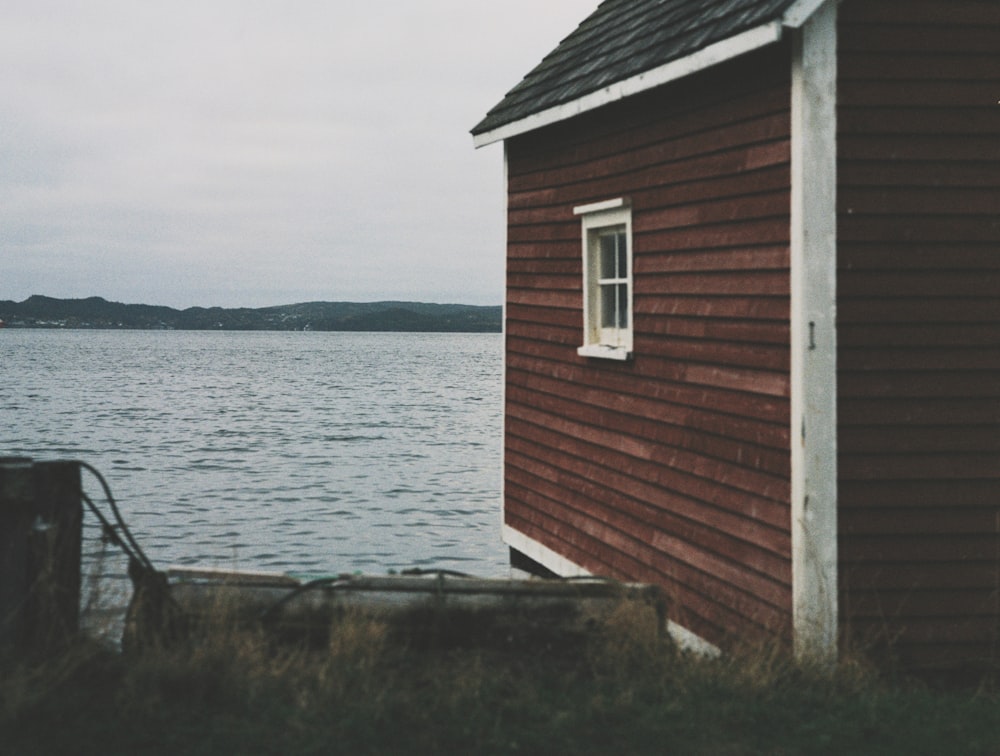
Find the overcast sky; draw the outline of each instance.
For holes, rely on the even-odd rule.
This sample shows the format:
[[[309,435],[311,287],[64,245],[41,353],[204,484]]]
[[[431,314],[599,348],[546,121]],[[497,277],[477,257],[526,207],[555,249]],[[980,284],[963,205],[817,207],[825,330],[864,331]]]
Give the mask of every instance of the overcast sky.
[[[0,299],[22,300],[33,294],[66,297],[102,296],[110,300],[173,306],[263,306],[315,300],[369,301],[387,299],[494,304],[502,302],[503,241],[502,146],[474,150],[469,131],[514,84],[598,5],[598,0],[368,0],[171,0],[157,3],[128,0],[11,0],[0,5]]]

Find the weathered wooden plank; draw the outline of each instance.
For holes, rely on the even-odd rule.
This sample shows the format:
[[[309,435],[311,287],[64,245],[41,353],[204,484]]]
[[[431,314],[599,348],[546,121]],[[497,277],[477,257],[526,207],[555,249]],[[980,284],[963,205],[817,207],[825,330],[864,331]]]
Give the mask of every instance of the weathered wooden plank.
[[[636,518],[636,508],[629,505],[627,499],[619,497],[616,507],[603,500],[597,501],[586,496],[584,491],[575,487],[559,486],[517,468],[511,468],[509,472],[509,484],[516,499],[533,498],[536,506],[564,523],[571,523],[579,515],[578,525],[581,530],[602,541],[606,547],[612,547],[626,554],[635,555],[649,549],[661,531],[669,532],[683,542],[698,550],[706,549],[707,559],[713,554],[745,563],[762,574],[776,578],[790,578],[789,561],[755,544],[729,537],[725,534],[672,516],[664,510],[655,518]],[[605,527],[614,528],[614,533],[605,531]],[[574,511],[563,510],[564,504]]]
[[[932,107],[927,105],[891,108],[856,106],[843,106],[838,114],[838,124],[842,131],[859,135],[866,134],[926,136],[931,135],[939,137],[946,135],[956,138],[987,135],[996,133],[1000,116],[995,105],[980,104],[961,107]],[[995,185],[996,177],[993,173],[990,184]]]
[[[581,244],[579,237],[572,239],[557,241],[546,241],[530,240],[519,242],[509,241],[507,245],[508,261],[512,264],[550,261],[576,261],[578,266],[582,265]]]
[[[631,194],[686,182],[711,180],[715,178],[736,177],[754,186],[757,180],[747,172],[771,170],[776,167],[786,170],[790,159],[790,150],[787,140],[711,150],[706,144],[705,154],[690,155],[677,151],[671,154],[660,153],[643,159],[633,159],[625,166],[609,157],[600,162],[509,178],[512,193],[532,192],[555,185],[562,187],[570,200],[567,204],[580,204],[588,200],[625,193]],[[610,178],[598,178],[603,172]]]
[[[776,475],[787,475],[789,471],[788,448],[769,449],[760,445],[698,430],[687,424],[671,423],[668,419],[641,414],[641,404],[626,397],[612,397],[606,406],[567,399],[562,395],[509,386],[509,398],[511,404],[533,407],[555,415],[571,414],[579,422],[600,428],[605,432],[631,441],[637,452],[651,458],[652,450],[642,445],[661,445],[678,450],[694,452]],[[623,446],[629,441],[621,440]]]
[[[977,509],[996,507],[996,482],[988,479],[963,481],[961,485],[949,480],[918,480],[898,481],[841,479],[839,484],[842,495],[842,511],[849,513],[856,509],[909,508],[964,508]]]
[[[551,292],[563,291],[578,292],[581,288],[581,275],[571,273],[567,274],[549,273],[540,270],[527,273],[520,273],[508,270],[507,279],[507,286],[516,289],[540,290]]]
[[[786,188],[789,169],[787,162],[771,160],[772,147],[753,146],[736,150],[725,150],[703,157],[685,158],[668,164],[644,166],[639,170],[598,178],[591,176],[562,185],[556,193],[542,184],[534,188],[529,184],[525,191],[511,195],[516,199],[509,207],[518,211],[532,207],[555,209],[569,208],[602,198],[624,196],[631,199],[635,207],[655,208],[672,206],[711,197],[726,198],[777,190],[784,181]],[[533,206],[524,198],[540,192],[549,194],[545,205]]]
[[[707,432],[720,436],[746,440],[787,451],[789,438],[787,400],[776,400],[770,396],[752,397],[745,393],[717,389],[713,390],[697,385],[684,385],[665,380],[651,380],[640,388],[633,387],[628,376],[611,374],[601,371],[585,383],[586,369],[558,369],[548,374],[538,370],[531,370],[530,360],[512,354],[508,368],[508,387],[512,392],[518,388],[574,398],[577,402],[599,406],[616,406],[638,416]]]
[[[838,139],[838,148],[842,159],[883,161],[889,159],[897,161],[923,161],[927,163],[937,161],[943,164],[949,161],[982,161],[995,162],[1000,160],[1000,146],[991,136],[974,134],[957,136],[948,134],[939,135],[911,134],[863,134],[841,133]]]
[[[866,427],[846,426],[841,429],[839,439],[845,449],[849,449],[852,454],[878,455],[887,453],[900,454],[939,453],[1000,452],[1000,430],[989,425],[977,426],[936,426],[924,428],[912,425],[905,427]]]
[[[779,217],[787,219],[789,214],[789,196],[787,191],[771,191],[773,192],[751,194],[699,202],[691,201],[685,204],[641,213],[637,218],[635,224],[637,233],[641,233],[646,229],[664,230],[719,223],[731,223],[757,219]]]
[[[508,303],[507,310],[508,335],[515,336],[519,333],[518,329],[527,324],[539,324],[554,327],[572,328],[576,330],[578,338],[582,335],[582,311],[558,309],[540,305],[529,305],[517,303]]]
[[[768,524],[779,528],[788,525],[788,501],[780,499],[780,494],[760,494],[695,475],[678,468],[670,468],[639,462],[613,450],[602,450],[595,444],[555,433],[526,422],[516,417],[509,417],[507,422],[508,450],[532,451],[552,465],[564,465],[566,469],[582,476],[593,475],[612,476],[620,482],[620,489],[624,495],[640,498],[651,493],[650,487],[703,502],[707,505],[738,514],[748,511],[763,519]],[[596,449],[604,455],[600,464],[586,461],[588,453],[592,456]]]
[[[550,500],[541,501],[532,490],[522,488],[517,491],[518,500],[528,504],[510,515],[526,519],[567,542],[607,554],[609,543],[616,555],[630,559],[637,557],[639,561],[664,575],[684,574],[684,582],[703,595],[727,595],[727,604],[744,615],[764,623],[782,624],[790,601],[790,589],[732,563],[693,548],[679,540],[654,531],[649,541],[631,540],[622,536],[621,532],[592,520],[588,520],[579,511]]]
[[[643,313],[687,316],[705,318],[717,318],[773,321],[787,323],[789,314],[789,302],[786,296],[691,296],[677,295],[670,297],[655,297],[651,291],[646,296],[648,287],[643,284],[637,294],[639,301],[637,305]]]
[[[629,175],[630,180],[640,179],[640,183],[622,187],[622,193],[628,193],[636,205],[642,207],[661,208],[684,205],[705,200],[723,200],[755,194],[781,191],[787,194],[790,183],[790,168],[788,164],[782,163],[753,170],[740,172],[734,175],[715,175],[692,181],[681,181],[673,165],[668,169],[656,171],[646,169],[639,176]],[[655,178],[659,181],[652,185],[647,178]]]
[[[941,397],[990,398],[995,397],[997,392],[997,376],[990,371],[966,371],[949,369],[940,371],[885,371],[881,372],[867,371],[863,373],[842,372],[838,378],[838,395],[844,399],[873,398],[911,399],[929,399]],[[967,433],[975,429],[965,427]]]
[[[579,545],[559,538],[532,520],[543,519],[530,509],[524,509],[530,519],[511,512],[507,518],[507,524],[540,543],[544,544],[596,574],[629,575],[631,566],[648,581],[662,586],[664,592],[670,599],[669,617],[711,643],[722,643],[728,635],[751,638],[770,633],[770,637],[790,637],[790,617],[782,613],[768,617],[771,624],[766,628],[756,620],[759,611],[752,605],[746,615],[729,607],[746,599],[737,594],[734,600],[730,600],[731,590],[723,584],[705,584],[705,576],[682,565],[672,566],[666,573],[621,553],[602,554],[617,561],[615,566],[606,564],[597,557],[600,544],[584,538]]]
[[[635,328],[637,332],[646,335],[682,337],[745,344],[762,344],[787,346],[789,342],[789,329],[786,321],[750,321],[735,319],[711,319],[647,314],[641,306],[642,298],[636,307],[636,319]]]
[[[878,159],[842,160],[839,165],[842,186],[895,186],[939,188],[943,191],[951,187],[978,187],[994,188],[1000,185],[1000,162],[975,160],[951,161],[936,160],[930,165],[925,161],[915,160],[898,160],[885,153]]]
[[[994,589],[970,590],[904,590],[895,591],[851,592],[845,602],[845,608],[853,619],[885,617],[919,617],[927,619],[961,617],[966,620],[993,616],[998,608]]]
[[[894,106],[902,108],[912,107],[914,103],[920,103],[921,107],[986,107],[996,104],[996,82],[987,78],[979,79],[970,77],[945,81],[921,79],[896,79],[890,82],[864,79],[854,80],[838,94],[838,101],[847,107],[862,106]]]
[[[693,339],[675,338],[665,335],[658,334],[655,342],[656,350],[650,357],[664,359],[723,366],[729,368],[748,368],[779,373],[786,373],[789,362],[789,352],[787,344],[755,342],[728,342],[705,339]],[[740,385],[743,390],[753,393],[756,389],[754,381],[747,374]]]
[[[874,270],[901,271],[917,271],[926,270],[944,272],[955,270],[975,270],[994,271],[1000,268],[1000,251],[995,244],[958,244],[951,242],[932,244],[863,244],[855,242],[843,247],[840,262],[842,268],[858,271]]]
[[[895,29],[918,25],[934,29],[944,26],[971,25],[985,25],[1000,26],[1000,11],[992,0],[949,0],[943,3],[939,0],[897,0],[893,2],[867,3],[863,2],[845,4],[842,19],[846,25],[864,24],[868,25],[885,24]]]
[[[994,307],[1000,308],[1000,303],[995,298],[1000,289],[1000,271],[994,270],[930,270],[887,271],[881,270],[855,272],[851,270],[841,270],[838,276],[845,298],[856,298],[875,297],[880,294],[887,299],[901,299],[917,297],[944,298],[994,298]],[[1000,242],[1000,216],[997,220],[985,219],[977,226],[984,238],[992,236]],[[884,221],[873,220],[868,228],[874,234],[892,234]],[[929,222],[908,226],[905,235],[920,238],[920,228],[928,228],[933,224]],[[925,303],[926,322],[932,322],[937,304],[933,301]],[[942,226],[961,227],[961,223],[944,220]],[[956,233],[952,243],[957,243],[962,237]],[[944,228],[935,233],[943,236],[948,229]]]
[[[904,535],[917,535],[929,533],[938,533],[942,536],[988,533],[1000,533],[1000,510],[999,506],[977,508],[961,506],[952,506],[945,500],[934,506],[914,507],[865,507],[847,508],[842,511],[840,529],[842,534],[897,537]]]
[[[675,86],[676,96],[664,99],[657,93],[648,93],[548,129],[523,135],[508,141],[512,149],[508,161],[511,177],[616,155],[639,153],[645,147],[723,128],[740,121],[751,121],[783,114],[785,126],[776,132],[788,134],[790,130],[789,108],[790,82],[781,51],[771,50],[755,56],[755,66],[747,65],[743,73],[756,80],[750,83],[733,80],[731,65],[727,76],[712,71],[700,77],[701,81],[714,80],[715,87],[707,87],[688,82]]]
[[[845,562],[864,562],[872,565],[917,562],[954,564],[982,562],[996,565],[998,544],[1000,539],[995,531],[987,534],[975,534],[953,535],[945,540],[936,533],[900,536],[895,538],[888,538],[884,535],[872,536],[853,535],[842,542],[840,549]],[[995,579],[991,587],[996,588]]]
[[[508,288],[507,299],[510,303],[541,307],[566,308],[582,312],[582,291],[574,291],[554,292],[543,290],[537,290],[529,288]]]
[[[941,562],[929,563],[921,561],[870,564],[844,561],[844,573],[849,595],[871,593],[899,591],[992,590],[996,577],[995,565],[988,561],[964,562]]]
[[[790,234],[786,216],[730,223],[709,224],[670,230],[659,230],[638,234],[636,241],[636,249],[649,253],[657,250],[667,252],[682,249],[692,250],[697,249],[742,248],[780,244],[788,244]]]
[[[508,275],[548,275],[575,276],[577,288],[582,285],[582,262],[579,254],[572,257],[556,257],[552,256],[531,258],[518,256],[513,256],[508,260],[507,267]]]
[[[579,223],[564,223],[560,224],[538,224],[522,226],[508,225],[508,242],[513,244],[528,243],[534,244],[541,243],[574,243],[579,244]]]
[[[965,348],[960,347],[948,348],[932,344],[921,348],[916,347],[904,348],[855,348],[842,350],[840,368],[847,371],[882,370],[890,369],[901,370],[938,370],[957,369],[973,371],[1000,370],[1000,347],[993,346]]]
[[[674,470],[681,471],[699,481],[700,486],[708,488],[723,486],[781,501],[787,501],[788,489],[786,480],[780,475],[750,468],[680,448],[667,447],[630,435],[620,433],[609,433],[606,429],[540,409],[536,406],[517,405],[518,419],[572,439],[578,444],[583,443],[590,445],[598,458],[614,459],[616,465],[648,480],[662,480],[670,476]],[[508,403],[508,412],[514,412],[513,403]]]
[[[963,481],[973,479],[987,479],[996,481],[1000,488],[1000,453],[990,452],[949,452],[921,453],[852,454],[842,453],[839,458],[840,472],[842,478],[856,480],[870,479],[893,480],[920,480],[925,479]]]
[[[787,529],[767,525],[753,518],[706,505],[702,502],[661,490],[647,492],[652,496],[635,497],[627,495],[604,478],[557,472],[543,460],[509,450],[508,473],[511,482],[556,501],[575,499],[592,502],[585,510],[594,513],[622,513],[632,518],[622,529],[641,538],[651,535],[647,527],[673,533],[693,543],[700,544],[717,554],[742,562],[780,582],[791,585],[790,539]]]
[[[787,271],[789,266],[789,252],[786,244],[736,248],[719,251],[689,250],[684,249],[638,254],[635,263],[637,277],[657,273],[679,273],[710,272],[719,273],[729,271],[751,272],[766,271]]]
[[[839,420],[841,425],[865,426],[896,425],[901,427],[916,426],[995,425],[1000,417],[1000,396],[978,398],[952,397],[934,397],[915,400],[911,399],[863,398],[840,403]]]
[[[1000,205],[1000,187],[951,187],[945,192],[939,187],[843,187],[839,195],[838,204],[843,210],[853,216],[866,215],[888,215],[909,216],[927,214],[936,216],[945,215],[987,215],[996,214]],[[1000,114],[998,116],[995,133],[1000,133]],[[1000,107],[994,106],[999,112]]]
[[[1000,79],[1000,62],[995,55],[967,53],[960,49],[932,54],[916,51],[887,53],[877,50],[854,51],[842,57],[839,68],[840,81],[860,79],[877,79],[885,86],[890,86],[897,79],[939,80],[976,79]]]
[[[845,292],[839,299],[838,321],[842,323],[873,323],[884,322],[907,323],[940,323],[957,322],[976,323],[995,319],[1000,304],[994,296],[963,297],[959,294],[913,294],[901,291],[892,292],[895,296],[889,297],[884,290],[881,294],[849,295]],[[877,288],[869,285],[869,290]]]
[[[914,25],[910,26],[900,25],[895,27],[875,24],[852,25],[849,19],[843,21],[843,31],[838,41],[841,53],[880,51],[884,53],[920,53],[924,54],[964,52],[975,54],[990,55],[1000,48],[1000,27],[992,25],[962,26],[945,23],[930,26]]]
[[[629,374],[609,369],[595,372],[579,365],[551,363],[544,365],[520,349],[512,351],[508,358],[508,386],[521,385],[531,387],[544,386],[553,393],[585,397],[594,392],[607,392],[626,401],[643,398],[659,402],[659,406],[649,407],[649,416],[662,418],[673,413],[683,413],[686,423],[696,416],[692,413],[703,412],[705,417],[719,416],[735,428],[739,428],[741,419],[751,424],[767,437],[771,437],[768,427],[785,428],[789,422],[787,394],[766,394],[755,397],[748,392],[754,382],[743,381],[742,390],[732,391],[725,388],[709,388],[713,384],[698,383],[703,376],[689,366],[670,363],[671,375],[665,369],[658,373],[658,378],[640,389],[635,388]],[[546,377],[565,382],[561,384],[544,384]],[[778,437],[787,438],[783,429]]]
[[[991,349],[1000,346],[1000,323],[941,323],[927,322],[916,324],[912,323],[876,324],[847,324],[838,329],[838,344],[846,349],[878,348],[890,344],[897,348],[964,350],[970,348]],[[954,364],[951,369],[961,369],[961,364]]]
[[[909,616],[901,617],[884,617],[873,620],[873,629],[885,632],[895,639],[894,648],[898,653],[907,655],[914,659],[923,654],[920,646],[953,644],[954,654],[949,654],[950,659],[965,658],[968,652],[962,649],[961,645],[970,644],[973,648],[993,643],[994,652],[984,659],[995,661],[995,647],[997,632],[995,617],[955,618]],[[865,629],[866,625],[859,618],[857,630]]]

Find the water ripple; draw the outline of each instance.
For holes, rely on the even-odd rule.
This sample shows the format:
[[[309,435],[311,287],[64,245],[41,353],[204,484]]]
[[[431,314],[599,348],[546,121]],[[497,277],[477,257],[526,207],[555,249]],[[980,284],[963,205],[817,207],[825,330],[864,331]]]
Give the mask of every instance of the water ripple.
[[[251,569],[290,569],[301,575],[453,565],[483,575],[504,574],[507,556],[499,532],[502,337],[498,335],[42,331],[4,330],[4,373],[12,385],[26,387],[4,411],[6,445],[0,454],[85,460],[104,472],[134,533],[156,564],[204,564]],[[99,487],[85,476],[85,490],[99,500]]]

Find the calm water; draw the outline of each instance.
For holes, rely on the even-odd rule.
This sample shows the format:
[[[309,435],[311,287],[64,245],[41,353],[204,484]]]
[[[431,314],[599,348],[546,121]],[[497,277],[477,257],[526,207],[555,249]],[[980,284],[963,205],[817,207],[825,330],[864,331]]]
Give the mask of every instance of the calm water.
[[[21,455],[41,459],[79,459],[95,466],[105,475],[136,538],[157,567],[184,564],[286,571],[305,576],[358,571],[377,574],[410,567],[442,567],[490,577],[506,573],[506,551],[500,540],[501,335],[5,330],[0,331],[0,455]],[[97,501],[102,489],[84,472],[84,489]]]

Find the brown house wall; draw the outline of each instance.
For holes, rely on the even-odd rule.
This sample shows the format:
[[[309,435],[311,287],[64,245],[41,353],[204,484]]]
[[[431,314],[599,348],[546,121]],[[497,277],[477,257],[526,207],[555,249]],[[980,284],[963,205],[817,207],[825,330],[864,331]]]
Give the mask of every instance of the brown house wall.
[[[767,630],[790,636],[789,409],[789,49],[779,47],[588,115],[507,141],[509,202],[506,407],[505,520],[508,525],[592,572],[662,584],[674,602],[673,618],[709,640],[720,643],[728,633]],[[628,364],[582,358],[575,353],[583,336],[581,230],[573,206],[625,196],[633,205],[635,329],[634,360]]]
[[[1000,616],[1000,105],[1000,6],[990,0],[887,0],[877,3],[857,1],[841,5],[839,116],[839,480],[842,604],[845,625],[856,636],[892,638],[904,663],[915,666],[998,660]]]

